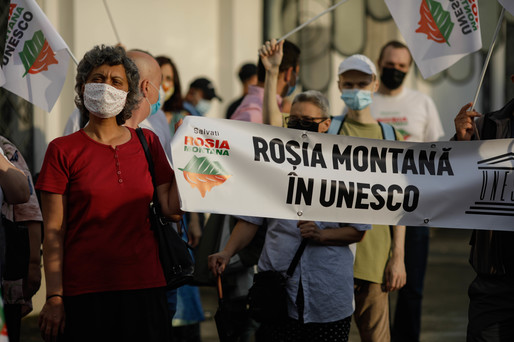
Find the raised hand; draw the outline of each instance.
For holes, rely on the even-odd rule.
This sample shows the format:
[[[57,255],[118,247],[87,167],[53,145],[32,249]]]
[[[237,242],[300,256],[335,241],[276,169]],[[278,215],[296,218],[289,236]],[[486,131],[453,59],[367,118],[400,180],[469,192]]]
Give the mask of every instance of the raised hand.
[[[283,54],[283,41],[277,43],[275,39],[270,40],[272,41],[267,41],[259,50],[260,57],[263,64],[266,70],[278,69],[282,60]]]

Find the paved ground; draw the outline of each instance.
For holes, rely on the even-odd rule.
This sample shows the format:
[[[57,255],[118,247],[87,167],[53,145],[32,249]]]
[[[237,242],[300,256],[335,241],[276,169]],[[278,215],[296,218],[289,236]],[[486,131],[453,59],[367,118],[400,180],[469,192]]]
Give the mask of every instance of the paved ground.
[[[465,336],[467,320],[467,288],[473,277],[473,272],[467,261],[469,249],[468,243],[471,231],[451,229],[431,229],[431,244],[425,286],[425,297],[423,307],[422,329],[421,342],[428,342],[442,341],[449,342],[460,342],[465,341]],[[201,324],[203,342],[211,342],[218,341],[215,325],[212,317],[216,311],[217,303],[216,292],[211,288],[201,288],[203,306],[206,313],[207,320]],[[24,320],[21,341],[26,342],[41,341],[37,328],[37,316],[30,316]],[[359,341],[358,333],[353,326],[350,341],[355,342]],[[43,294],[38,293],[38,299],[42,298]],[[38,302],[36,310],[41,306]]]

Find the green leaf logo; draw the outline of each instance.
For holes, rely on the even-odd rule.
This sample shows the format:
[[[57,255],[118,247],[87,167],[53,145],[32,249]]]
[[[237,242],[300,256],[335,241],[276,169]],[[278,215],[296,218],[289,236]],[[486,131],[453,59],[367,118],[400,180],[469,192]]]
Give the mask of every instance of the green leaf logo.
[[[444,10],[441,4],[434,0],[422,0],[420,10],[420,15],[419,28],[414,32],[427,34],[427,40],[432,40],[438,43],[447,43],[450,47],[449,38],[455,24],[451,21],[451,16],[449,12]]]
[[[190,184],[192,188],[197,188],[200,192],[202,197],[205,197],[206,193],[216,186],[223,184],[232,175],[228,175],[219,162],[211,162],[205,157],[198,158],[197,156],[193,156],[193,157],[184,168],[179,168],[183,173],[185,179]]]
[[[20,57],[25,68],[25,73],[23,77],[27,75],[27,73],[36,74],[48,70],[48,66],[54,64],[58,64],[58,61],[55,59],[53,51],[41,30],[35,32],[32,39],[26,41],[23,50],[19,54]]]

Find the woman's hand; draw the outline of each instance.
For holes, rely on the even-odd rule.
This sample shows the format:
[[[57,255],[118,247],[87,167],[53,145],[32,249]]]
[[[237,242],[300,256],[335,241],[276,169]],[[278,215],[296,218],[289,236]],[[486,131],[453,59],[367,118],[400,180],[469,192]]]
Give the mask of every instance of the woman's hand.
[[[57,296],[48,299],[42,309],[39,316],[39,326],[42,338],[47,342],[57,342],[58,336],[64,334],[65,320],[65,313],[64,309],[63,298]]]
[[[208,268],[210,269],[214,276],[218,277],[217,276],[223,273],[230,260],[231,256],[230,253],[229,253],[225,251],[221,251],[221,252],[210,255],[209,254],[208,261]]]
[[[307,238],[318,243],[322,243],[322,230],[317,226],[315,222],[311,221],[299,221],[297,225],[300,229],[301,234],[302,238]]]

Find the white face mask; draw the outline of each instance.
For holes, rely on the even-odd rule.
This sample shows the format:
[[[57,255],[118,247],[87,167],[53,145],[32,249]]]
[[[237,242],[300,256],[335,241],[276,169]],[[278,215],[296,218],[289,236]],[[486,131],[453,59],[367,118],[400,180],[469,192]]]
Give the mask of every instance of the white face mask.
[[[118,115],[123,109],[125,105],[128,92],[123,91],[104,83],[87,83],[85,85],[83,97],[84,97],[84,105],[90,113],[100,118],[109,118]]]

